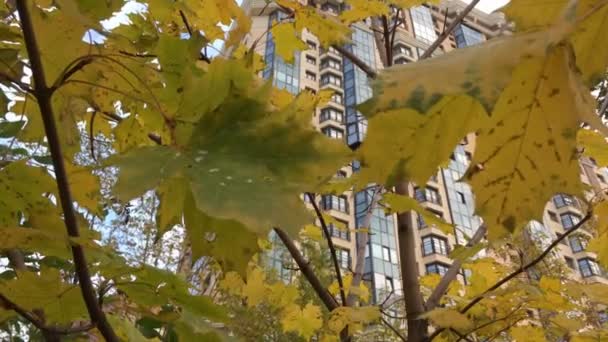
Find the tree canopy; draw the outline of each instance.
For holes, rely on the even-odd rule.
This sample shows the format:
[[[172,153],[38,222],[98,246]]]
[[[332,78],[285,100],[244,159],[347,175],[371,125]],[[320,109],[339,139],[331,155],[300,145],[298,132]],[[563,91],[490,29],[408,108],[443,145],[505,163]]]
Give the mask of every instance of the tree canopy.
[[[267,7],[286,14],[259,37],[251,37],[252,19],[235,0],[138,0],[139,10],[126,14],[122,0],[19,0],[0,3],[0,107],[0,250],[3,263],[0,279],[0,338],[12,340],[202,341],[263,340],[365,341],[371,339],[421,341],[599,341],[607,339],[608,282],[593,283],[570,276],[562,261],[551,257],[552,250],[570,236],[585,235],[589,250],[603,267],[608,267],[608,206],[605,189],[594,191],[581,182],[579,159],[592,157],[600,167],[608,166],[607,128],[600,117],[606,109],[591,92],[600,86],[598,99],[605,97],[608,60],[608,0],[513,0],[503,9],[515,32],[475,45],[397,67],[388,59],[378,71],[350,53],[352,24],[367,18],[392,23],[399,19],[392,8],[409,8],[427,2],[416,0],[346,0],[350,8],[333,17],[295,0],[266,1]],[[328,226],[348,230],[316,206],[315,195],[373,190],[372,202],[363,221],[368,228],[373,209],[380,208],[402,220],[402,214],[414,211],[449,235],[455,227],[432,214],[401,190],[410,182],[422,186],[447,162],[460,140],[474,134],[475,153],[462,181],[472,186],[477,214],[484,220],[480,232],[450,253],[453,264],[445,274],[421,276],[406,260],[407,236],[400,238],[402,281],[412,284],[395,303],[370,303],[370,291],[362,279],[361,262],[352,270],[341,270]],[[278,55],[288,62],[307,47],[301,37],[304,30],[316,36],[322,48],[332,47],[366,73],[373,86],[373,97],[358,107],[369,123],[365,141],[354,149],[317,131],[310,121],[316,110],[330,100],[332,91],[288,93],[261,76],[265,60],[256,52],[262,38],[271,32]],[[579,198],[584,216],[562,235],[544,245],[530,241],[531,221],[541,221],[547,202],[559,192]],[[297,280],[287,283],[262,267],[262,258],[270,250],[269,235],[284,249]],[[362,169],[345,179],[335,180],[336,171],[355,160]],[[386,41],[387,56],[391,55],[395,26],[376,33]],[[146,242],[143,252],[130,247],[139,238]],[[362,228],[352,231],[360,240],[370,232]],[[456,279],[462,268],[468,275],[466,283]]]

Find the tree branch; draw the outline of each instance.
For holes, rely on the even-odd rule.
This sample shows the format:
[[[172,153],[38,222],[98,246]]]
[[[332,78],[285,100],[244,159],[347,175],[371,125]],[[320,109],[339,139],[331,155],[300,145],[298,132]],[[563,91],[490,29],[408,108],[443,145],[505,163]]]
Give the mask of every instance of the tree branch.
[[[428,333],[428,320],[419,317],[425,312],[424,302],[420,290],[419,273],[416,252],[416,247],[417,243],[414,228],[408,225],[408,213],[402,213],[397,216],[398,234],[398,241],[400,257],[400,268],[402,279],[403,296],[407,315],[408,337],[408,342],[419,342],[424,341]],[[407,182],[400,181],[397,185],[395,191],[397,194],[407,196]]]
[[[351,287],[357,288],[362,280],[364,271],[365,251],[367,247],[369,239],[369,230],[366,232],[358,232],[355,234],[356,242],[356,255],[357,257],[353,274],[353,278],[351,283]],[[361,225],[361,227],[369,229],[372,214],[379,198],[378,194],[381,190],[381,186],[377,186],[374,190],[373,197],[371,202],[367,209],[366,214]],[[351,292],[347,295],[346,306],[353,306],[355,301],[355,294]]]
[[[193,32],[191,27],[187,19],[187,18],[182,10],[179,10],[179,13],[184,24],[190,36],[192,36]],[[211,61],[206,54],[201,51],[200,54],[200,59],[206,62],[207,63],[211,63]]]
[[[317,294],[319,298],[330,312],[339,307],[339,306],[335,299],[321,283],[310,266],[305,260],[289,236],[281,228],[275,228],[273,229],[285,246],[300,269],[302,273]]]
[[[337,259],[336,250],[328,228],[321,212],[319,209],[314,196],[310,193],[305,193],[313,207],[317,217],[319,220],[325,236],[328,246],[330,250],[332,260],[336,274],[337,279],[340,289],[340,294],[342,302],[342,305],[346,306],[347,304],[344,288],[344,286],[339,263]]]
[[[427,300],[425,306],[426,310],[429,311],[433,310],[439,303],[441,299],[446,292],[451,282],[456,279],[457,275],[461,268],[462,264],[462,260],[455,260],[450,266],[446,273],[443,276],[440,281]],[[482,240],[488,228],[483,223],[477,230],[473,236],[466,245],[467,248],[471,248]]]
[[[34,84],[34,90],[43,120],[46,135],[53,162],[55,176],[59,192],[59,198],[64,214],[65,225],[70,237],[80,237],[77,219],[74,208],[64,163],[62,150],[58,134],[51,103],[52,89],[48,87],[32,22],[30,17],[28,1],[23,0],[16,3],[23,32],[26,47],[31,65]],[[84,300],[93,325],[97,327],[107,342],[118,342],[119,340],[98,303],[96,294],[93,286],[84,251],[82,246],[74,244],[71,247],[75,269],[79,282],[82,294]]]
[[[485,298],[487,294],[499,288],[503,285],[543,260],[551,251],[555,247],[560,244],[563,240],[583,226],[592,216],[592,211],[588,211],[584,217],[574,226],[563,234],[559,236],[540,254],[530,262],[520,267],[505,277],[498,281],[493,285],[477,296],[461,309],[459,311],[460,313],[464,314],[479,302]],[[430,341],[444,330],[444,328],[440,328],[431,335],[428,340]]]
[[[419,60],[425,59],[431,56],[432,54],[443,42],[464,19],[481,0],[474,0],[467,6],[463,10],[451,23],[438,37],[424,53],[419,58]]]
[[[385,325],[399,337],[401,341],[406,342],[409,340],[396,328],[391,324],[385,318],[381,317],[381,320],[384,325]]]

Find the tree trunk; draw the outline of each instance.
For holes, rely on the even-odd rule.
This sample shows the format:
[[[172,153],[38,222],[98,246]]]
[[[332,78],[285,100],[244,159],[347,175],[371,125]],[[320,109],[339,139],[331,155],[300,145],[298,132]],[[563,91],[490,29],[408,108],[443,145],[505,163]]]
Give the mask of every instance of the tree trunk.
[[[402,213],[397,216],[398,230],[398,238],[403,291],[407,319],[408,333],[408,342],[421,342],[426,339],[428,332],[428,321],[418,317],[425,312],[424,304],[420,289],[418,266],[416,260],[416,238],[413,227],[408,226],[408,213]],[[402,182],[396,186],[396,193],[402,195],[407,196],[407,183]]]

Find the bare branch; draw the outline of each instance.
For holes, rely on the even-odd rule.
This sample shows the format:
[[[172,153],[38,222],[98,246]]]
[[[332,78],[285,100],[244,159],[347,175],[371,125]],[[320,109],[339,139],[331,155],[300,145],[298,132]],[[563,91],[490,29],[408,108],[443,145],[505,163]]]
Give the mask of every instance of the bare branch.
[[[274,228],[274,230],[285,246],[290,253],[292,257],[299,267],[302,273],[317,294],[319,298],[330,312],[339,306],[335,299],[321,283],[310,266],[305,260],[289,236],[281,228]]]
[[[183,11],[179,9],[179,13],[184,24],[190,36],[192,36],[193,32],[191,27]],[[208,63],[211,63],[211,61],[206,54],[202,51],[200,53],[200,59]]]
[[[332,240],[331,235],[327,226],[324,218],[316,202],[314,195],[310,193],[305,193],[312,205],[317,216],[319,220],[330,250],[332,260],[336,274],[337,279],[340,289],[340,294],[343,306],[347,306],[346,298],[344,290],[344,286],[339,263],[337,259],[336,250]]]
[[[51,103],[52,89],[48,87],[34,30],[30,15],[27,1],[16,1],[17,8],[21,22],[25,43],[31,65],[34,84],[34,90],[43,120],[46,135],[53,162],[54,170],[59,192],[59,198],[64,214],[65,225],[70,237],[80,237],[77,218],[73,205],[73,201],[65,168],[62,149],[58,134]],[[93,286],[83,247],[75,244],[71,246],[75,269],[79,282],[82,294],[93,325],[97,327],[105,339],[110,342],[119,342],[118,337],[108,322],[104,313],[98,304],[95,290]]]
[[[367,247],[369,239],[369,230],[365,232],[356,232],[356,251],[357,259],[355,265],[351,286],[355,288],[358,287],[362,280],[364,271],[365,251]],[[372,214],[379,198],[378,194],[380,193],[382,188],[381,186],[377,186],[374,190],[372,200],[366,211],[366,214],[361,224],[361,227],[369,229]],[[354,305],[355,298],[355,294],[351,292],[347,297],[346,303],[348,307]]]
[[[589,211],[577,224],[558,237],[540,254],[530,262],[520,267],[508,275],[497,282],[482,293],[473,299],[465,306],[458,311],[461,313],[465,313],[482,300],[491,292],[496,290],[506,283],[515,278],[521,273],[526,271],[540,262],[562,241],[581,227],[592,217],[592,211]],[[439,328],[427,339],[430,341],[441,333],[445,328]]]
[[[432,54],[443,42],[474,8],[481,0],[474,0],[467,6],[463,10],[451,23],[437,38],[425,52],[419,58],[419,60],[425,59],[431,56]]]
[[[389,322],[384,318],[381,317],[381,319],[382,323],[388,327],[394,333],[401,339],[401,341],[407,342],[408,340],[402,333]]]
[[[442,297],[446,292],[451,282],[456,279],[462,265],[462,260],[455,260],[450,266],[446,273],[443,276],[440,281],[427,300],[425,306],[427,311],[433,310],[439,303]],[[473,236],[466,245],[467,248],[471,248],[475,245],[480,242],[485,235],[487,228],[484,223],[477,230]]]

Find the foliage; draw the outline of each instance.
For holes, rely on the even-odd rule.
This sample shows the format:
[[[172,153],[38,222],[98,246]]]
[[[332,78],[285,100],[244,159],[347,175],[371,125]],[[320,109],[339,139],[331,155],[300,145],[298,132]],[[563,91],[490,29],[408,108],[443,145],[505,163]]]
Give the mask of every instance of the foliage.
[[[608,333],[598,314],[608,303],[608,287],[602,283],[588,284],[566,276],[560,261],[543,254],[530,236],[530,221],[540,220],[548,200],[558,192],[584,198],[586,189],[580,181],[579,157],[593,157],[602,167],[607,165],[606,128],[598,117],[589,91],[608,68],[607,22],[608,2],[602,0],[552,1],[513,0],[504,11],[516,23],[516,32],[469,48],[382,71],[374,84],[374,97],[359,107],[369,120],[369,134],[356,152],[314,130],[310,116],[332,96],[329,92],[290,94],[258,76],[263,66],[255,51],[260,37],[248,38],[252,22],[236,1],[151,0],[113,29],[106,22],[124,5],[123,1],[33,0],[0,4],[0,82],[2,86],[0,129],[0,242],[4,267],[0,276],[0,335],[52,340],[48,334],[78,339],[108,339],[108,329],[123,341],[152,341],[231,340],[234,334],[249,340],[346,340],[345,335],[363,334],[386,316],[382,306],[370,302],[370,289],[351,272],[344,272],[341,280],[329,265],[334,247],[324,248],[325,238],[300,196],[305,192],[323,193],[365,189],[372,183],[386,186],[380,205],[390,214],[414,211],[449,235],[455,227],[427,212],[416,200],[389,191],[392,187],[409,181],[421,186],[446,163],[458,142],[474,132],[476,147],[471,166],[463,179],[475,190],[477,213],[487,225],[489,242],[454,250],[451,256],[463,265],[466,285],[453,280],[440,298],[442,306],[407,318],[431,323],[442,340],[459,340],[465,335],[488,340],[500,335],[511,340],[545,341],[568,337],[580,341],[603,339]],[[391,6],[411,7],[423,3],[417,0],[349,0],[350,8],[338,16],[328,16],[295,0],[275,1],[287,18],[269,28],[279,56],[289,63],[305,46],[300,37],[304,29],[315,35],[324,48],[350,44],[351,24],[369,17],[392,18]],[[337,304],[327,305],[309,279],[298,276],[293,284],[284,284],[255,263],[265,254],[261,241],[276,226],[288,231],[305,253],[303,267],[308,267]],[[608,206],[603,192],[581,208],[588,212],[582,232],[590,237],[589,251],[608,268]],[[340,184],[330,181],[338,169],[354,159],[361,161],[361,172]],[[420,279],[425,298],[444,281],[436,275]],[[224,44],[220,56],[207,54],[217,39]],[[357,306],[341,302],[340,292],[356,296]],[[401,277],[417,277],[417,269]],[[232,25],[227,36],[222,26]]]

